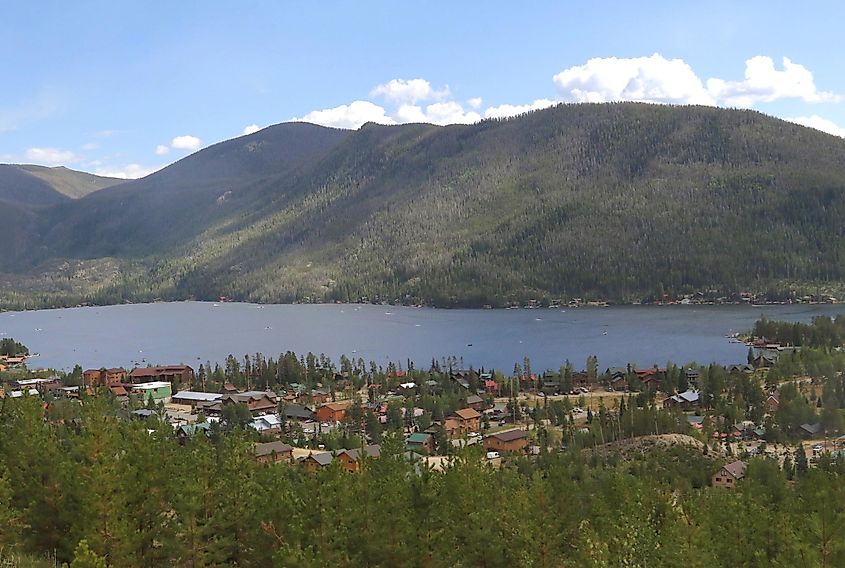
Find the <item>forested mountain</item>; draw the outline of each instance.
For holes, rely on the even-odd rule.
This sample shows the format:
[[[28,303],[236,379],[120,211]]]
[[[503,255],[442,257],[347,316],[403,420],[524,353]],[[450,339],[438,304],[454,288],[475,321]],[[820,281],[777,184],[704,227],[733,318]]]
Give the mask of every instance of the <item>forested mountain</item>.
[[[563,105],[511,119],[452,126],[368,124],[353,132],[290,122],[212,146],[150,176],[38,211],[36,237],[25,239],[26,256],[0,253],[0,267],[21,275],[57,258],[95,263],[111,257],[122,266],[115,276],[68,296],[46,286],[38,289],[42,303],[228,297],[262,302],[379,299],[476,306],[545,298],[598,297],[622,301],[702,290],[784,292],[801,287],[841,287],[845,271],[845,140],[751,111],[622,103]]]

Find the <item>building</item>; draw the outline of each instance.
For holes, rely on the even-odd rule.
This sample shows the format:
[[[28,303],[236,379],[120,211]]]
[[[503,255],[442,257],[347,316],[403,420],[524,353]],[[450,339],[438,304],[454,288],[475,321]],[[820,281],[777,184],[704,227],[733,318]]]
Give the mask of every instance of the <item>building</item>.
[[[315,417],[318,422],[325,423],[336,423],[342,421],[348,408],[352,404],[349,402],[337,402],[333,403],[325,403],[318,408],[315,413]]]
[[[157,401],[161,400],[165,402],[169,401],[172,395],[172,388],[170,382],[160,381],[153,381],[151,382],[135,384],[131,386],[131,392],[140,395],[144,402],[150,399]]]
[[[181,391],[172,396],[171,403],[189,406],[195,408],[202,403],[214,402],[220,400],[223,395],[216,393],[211,393],[195,391]]]
[[[310,408],[306,406],[297,404],[283,404],[280,413],[286,420],[305,421],[309,421],[314,420],[315,412]]]
[[[270,442],[268,443],[259,443],[255,445],[254,450],[255,460],[259,463],[269,463],[290,462],[292,459],[292,452],[293,448],[288,444],[281,442]]]
[[[431,434],[424,432],[410,434],[406,440],[406,449],[416,452],[423,455],[428,455],[434,453],[434,442]]]
[[[800,426],[799,430],[799,434],[804,438],[808,439],[823,436],[824,434],[824,430],[823,426],[819,423],[805,423]]]
[[[282,431],[282,423],[278,415],[272,414],[267,414],[254,419],[250,424],[251,427],[261,434],[269,435],[280,434]]]
[[[458,424],[459,435],[464,435],[473,432],[478,432],[480,429],[480,421],[481,415],[477,410],[470,408],[465,408],[456,411],[452,417],[457,420]]]
[[[484,410],[485,405],[484,401],[480,396],[476,395],[471,395],[467,397],[466,403],[468,407],[475,410],[480,412]]]
[[[745,475],[747,464],[740,460],[738,460],[725,465],[711,477],[711,483],[713,487],[733,488]]]
[[[122,368],[112,368],[108,369],[103,368],[99,369],[88,369],[83,372],[83,385],[87,388],[91,388],[103,386],[110,386],[123,383],[126,379],[126,371]]]
[[[524,453],[528,445],[528,434],[525,430],[517,429],[494,433],[485,437],[484,442],[484,447],[486,452],[496,451],[502,453]]]
[[[343,449],[335,452],[335,457],[340,463],[344,470],[351,472],[355,472],[360,469],[362,458],[376,459],[380,457],[380,447],[377,443],[372,445],[368,445],[361,449],[350,449],[352,450]]]
[[[297,461],[308,473],[313,473],[323,468],[330,466],[333,460],[333,455],[329,452],[312,452],[306,456],[298,459]]]
[[[219,402],[221,411],[224,406],[241,403],[246,405],[253,416],[261,414],[272,413],[276,411],[278,403],[278,398],[275,393],[262,391],[248,391],[243,393],[227,394],[222,395]]]
[[[688,410],[698,407],[700,399],[699,392],[694,390],[687,390],[687,391],[674,395],[663,400],[662,405],[664,409],[675,408],[679,408],[682,410]]]
[[[778,410],[779,406],[779,392],[776,391],[770,394],[769,394],[765,402],[765,409],[768,414],[774,414]]]
[[[128,376],[131,383],[138,383],[163,381],[181,384],[190,384],[194,376],[194,371],[190,366],[184,365],[167,365],[169,366],[146,367],[138,367],[133,369]]]

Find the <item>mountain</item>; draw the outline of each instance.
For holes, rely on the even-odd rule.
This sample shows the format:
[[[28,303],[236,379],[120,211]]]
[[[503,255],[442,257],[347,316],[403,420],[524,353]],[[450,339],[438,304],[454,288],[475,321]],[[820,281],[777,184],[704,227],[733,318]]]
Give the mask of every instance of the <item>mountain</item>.
[[[79,288],[71,294],[39,287],[43,302],[231,297],[266,302],[381,299],[475,306],[538,299],[593,297],[625,301],[699,291],[788,293],[792,290],[843,288],[845,271],[845,140],[751,111],[622,103],[563,105],[510,119],[443,127],[418,124],[387,126],[368,124],[353,132],[299,123],[282,124],[207,148],[151,176],[37,210],[24,259],[0,255],[12,287],[32,293],[30,275],[59,260],[85,265],[115,261],[120,267],[94,287]]]
[[[125,181],[120,179],[98,176],[61,167],[50,168],[45,166],[0,164],[0,201],[6,203],[28,208],[39,207],[58,204],[73,199],[77,199],[89,194]]]

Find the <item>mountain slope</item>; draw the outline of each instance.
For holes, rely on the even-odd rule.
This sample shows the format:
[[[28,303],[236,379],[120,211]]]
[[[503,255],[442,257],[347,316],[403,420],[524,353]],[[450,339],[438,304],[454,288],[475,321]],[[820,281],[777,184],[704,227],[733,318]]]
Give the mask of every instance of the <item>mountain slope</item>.
[[[0,164],[0,201],[26,208],[41,207],[59,204],[120,183],[125,180],[103,177],[72,170],[62,167],[52,168],[30,165],[22,165]]]
[[[122,258],[125,272],[87,297],[102,302],[155,298],[215,298],[220,295],[257,301],[348,300],[376,297],[450,305],[498,304],[530,298],[563,298],[587,295],[619,300],[711,289],[784,292],[793,287],[845,282],[845,140],[753,112],[700,107],[630,104],[564,105],[511,119],[445,127],[426,125],[381,126],[369,124],[352,133],[303,124],[285,124],[205,149],[156,174],[38,212],[39,240],[29,244],[32,260]]]
[[[48,167],[33,165],[19,165],[18,168],[27,172],[46,183],[59,193],[73,199],[77,199],[94,192],[125,182],[123,179],[100,176],[84,172],[76,171],[62,166],[54,167]]]
[[[274,192],[277,181],[295,177],[298,171],[311,165],[332,149],[349,132],[301,123],[287,123],[266,128],[256,133],[220,143],[196,153],[154,174],[84,198],[78,203],[65,203],[45,215],[44,242],[55,256],[89,258],[164,253],[198,234],[207,225],[254,207],[263,192]]]

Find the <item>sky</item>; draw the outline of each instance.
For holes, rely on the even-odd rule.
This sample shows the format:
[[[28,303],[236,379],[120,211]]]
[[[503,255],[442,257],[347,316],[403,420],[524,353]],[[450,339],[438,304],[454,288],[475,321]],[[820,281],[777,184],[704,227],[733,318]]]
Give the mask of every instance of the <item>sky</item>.
[[[0,21],[0,162],[64,166],[103,175],[132,178],[148,174],[209,145],[285,121],[302,120],[335,127],[356,128],[365,122],[453,124],[513,115],[563,102],[643,101],[667,104],[696,104],[752,109],[845,137],[845,45],[839,40],[845,13],[843,2],[717,1],[562,2],[436,1],[399,2],[163,1],[33,1],[5,3]]]

